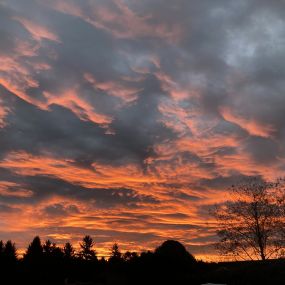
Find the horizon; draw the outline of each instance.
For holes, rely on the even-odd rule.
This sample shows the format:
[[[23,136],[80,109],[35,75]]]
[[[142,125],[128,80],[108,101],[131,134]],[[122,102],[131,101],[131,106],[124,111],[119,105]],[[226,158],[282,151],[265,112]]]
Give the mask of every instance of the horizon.
[[[96,251],[96,255],[99,259],[104,258],[108,259],[111,255],[111,251],[112,247],[115,243],[119,246],[119,251],[123,254],[128,251],[131,252],[135,252],[139,254],[150,251],[150,252],[154,252],[156,248],[162,245],[163,242],[168,241],[166,240],[156,245],[154,248],[145,248],[142,246],[138,248],[138,247],[129,248],[127,250],[121,247],[119,243],[115,242],[109,242],[110,246],[107,248],[97,248],[95,243],[92,249]],[[244,260],[238,260],[230,256],[227,256],[216,253],[208,255],[196,255],[192,254],[187,247],[182,243],[181,243],[185,248],[187,252],[194,256],[197,261],[210,262],[227,262],[246,261]],[[11,242],[16,246],[17,257],[21,259],[27,251],[29,245],[31,244],[32,240],[23,248],[18,248],[16,243],[12,239]],[[74,248],[76,254],[80,253],[81,248],[80,247],[80,243],[82,243],[82,239],[77,241],[77,243],[71,244]],[[55,244],[62,249],[66,243],[61,244]],[[42,240],[40,236],[42,245],[48,240]],[[49,239],[53,244],[56,240]],[[3,240],[3,243],[7,242]],[[70,242],[67,239],[66,242]],[[171,238],[167,240],[172,240]],[[255,260],[258,261],[258,259]]]
[[[0,7],[0,240],[13,240],[22,253],[34,236],[38,235],[44,240],[50,239],[60,245],[68,241],[76,245],[84,235],[92,236],[99,254],[104,255],[115,241],[124,250],[153,249],[169,238],[180,241],[194,257],[205,260],[221,258],[213,246],[218,240],[216,222],[209,209],[230,199],[229,188],[251,176],[270,182],[285,175],[285,139],[284,50],[285,24],[283,14],[285,4],[280,1],[234,0],[210,1],[179,0],[175,1],[95,0],[78,1],[74,0],[2,0]]]

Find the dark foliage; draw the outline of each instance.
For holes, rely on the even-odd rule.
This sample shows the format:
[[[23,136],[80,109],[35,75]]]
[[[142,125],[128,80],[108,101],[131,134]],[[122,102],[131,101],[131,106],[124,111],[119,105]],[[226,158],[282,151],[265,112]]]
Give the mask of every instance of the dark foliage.
[[[93,250],[94,243],[92,238],[88,235],[86,235],[83,239],[81,244],[80,245],[81,249],[80,254],[81,258],[82,258],[85,260],[93,260],[91,261],[97,260],[97,258],[95,250]]]
[[[33,284],[52,285],[62,284],[118,285],[122,284],[126,285],[133,284],[139,285],[152,284],[179,284],[196,285],[210,282],[235,285],[285,284],[285,259],[259,261],[216,263],[208,263],[197,261],[185,248],[181,243],[173,240],[167,240],[153,251],[148,251],[140,253],[130,252],[121,253],[118,244],[113,245],[109,259],[102,258],[98,260],[95,253],[93,239],[87,235],[80,244],[81,249],[77,255],[72,244],[66,243],[62,249],[48,239],[43,245],[39,237],[35,237],[29,246],[23,258],[19,258],[15,245],[12,241],[0,242],[0,256],[1,284]]]

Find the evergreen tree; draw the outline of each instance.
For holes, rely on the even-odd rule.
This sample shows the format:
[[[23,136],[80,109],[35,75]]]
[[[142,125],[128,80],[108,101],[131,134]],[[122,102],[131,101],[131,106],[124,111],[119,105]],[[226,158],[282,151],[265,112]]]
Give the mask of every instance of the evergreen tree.
[[[2,262],[3,258],[4,248],[4,244],[2,240],[0,240],[0,262]]]
[[[116,261],[114,260],[118,261],[121,260],[122,255],[119,249],[119,247],[117,243],[114,243],[114,244],[111,249],[110,261]]]
[[[82,243],[80,243],[81,250],[80,252],[80,256],[85,260],[97,260],[97,258],[95,250],[92,249],[94,245],[93,239],[88,235],[87,235],[83,238]]]
[[[139,256],[137,252],[132,252],[128,251],[124,253],[122,257],[124,261],[129,262],[134,260],[138,258]]]
[[[10,263],[16,262],[17,258],[17,252],[16,247],[14,242],[13,244],[11,240],[8,240],[5,245],[3,251],[3,256],[5,260],[5,262]]]
[[[59,260],[63,258],[64,254],[62,249],[58,246],[57,247],[56,243],[52,243],[51,250],[51,254],[52,258]]]
[[[64,257],[69,259],[74,258],[75,252],[75,251],[71,243],[67,242],[64,247],[63,249],[64,255]]]
[[[2,240],[0,240],[0,255],[3,254],[4,248],[4,244]]]
[[[28,260],[35,263],[41,260],[43,256],[43,247],[41,243],[40,237],[38,236],[36,236],[33,240],[28,247],[28,248],[24,257],[25,260]]]
[[[53,250],[51,241],[49,239],[47,240],[46,241],[43,246],[43,252],[47,255],[49,255],[47,256],[51,255],[52,251]]]

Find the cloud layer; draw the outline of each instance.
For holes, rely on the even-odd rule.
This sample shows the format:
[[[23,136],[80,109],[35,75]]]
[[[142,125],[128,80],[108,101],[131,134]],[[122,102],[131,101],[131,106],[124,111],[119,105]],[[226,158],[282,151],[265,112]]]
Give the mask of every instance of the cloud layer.
[[[208,246],[215,240],[215,225],[207,210],[212,204],[222,202],[227,196],[227,187],[245,176],[258,175],[268,179],[283,175],[285,164],[284,146],[285,138],[284,53],[285,24],[282,12],[285,8],[282,1],[195,1],[183,0],[171,1],[97,0],[93,1],[57,0],[8,0],[0,3],[0,212],[1,222],[0,239],[12,238],[23,248],[35,233],[62,243],[69,239],[75,242],[84,234],[93,234],[100,253],[104,254],[115,240],[125,249],[137,250],[154,246],[166,238],[172,237],[184,242],[193,253],[200,257],[209,252]]]

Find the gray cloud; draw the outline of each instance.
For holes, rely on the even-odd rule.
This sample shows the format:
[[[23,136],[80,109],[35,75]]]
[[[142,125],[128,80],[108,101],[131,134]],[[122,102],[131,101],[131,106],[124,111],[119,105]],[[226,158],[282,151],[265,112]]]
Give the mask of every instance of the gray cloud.
[[[66,216],[80,213],[80,210],[76,207],[78,206],[74,205],[65,206],[59,203],[51,205],[50,205],[44,208],[43,211],[46,214],[51,217],[64,216]]]
[[[150,195],[145,195],[137,193],[135,190],[124,188],[86,188],[82,186],[73,184],[53,177],[40,175],[34,176],[18,176],[8,173],[2,181],[6,181],[16,183],[17,186],[12,185],[10,195],[0,195],[2,201],[9,203],[21,203],[28,204],[30,203],[35,204],[53,196],[61,197],[90,203],[99,208],[105,208],[122,206],[126,206],[131,208],[138,207],[140,203],[153,204],[158,204],[159,202],[156,198]],[[25,197],[21,196],[20,197],[14,196],[15,190],[12,189],[16,187],[18,189],[23,188],[31,191],[31,195]],[[48,213],[53,210],[57,212],[68,210],[73,210],[64,208],[61,204],[56,204],[46,209]]]

